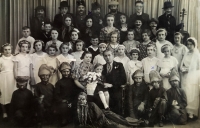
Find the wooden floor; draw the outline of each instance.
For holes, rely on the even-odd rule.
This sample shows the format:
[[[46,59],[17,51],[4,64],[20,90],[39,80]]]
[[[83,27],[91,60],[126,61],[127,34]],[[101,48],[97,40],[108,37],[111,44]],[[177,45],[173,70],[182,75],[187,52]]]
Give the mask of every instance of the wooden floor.
[[[199,120],[188,122],[187,125],[175,125],[169,122],[165,124],[164,123],[164,128],[200,128],[200,118]],[[10,128],[14,127],[12,126],[10,121],[3,121],[1,116],[0,121],[0,128]],[[58,126],[56,123],[52,125],[46,125],[42,127],[44,128],[58,128]],[[72,128],[74,127],[73,124],[70,124],[64,127],[62,128]],[[126,128],[120,125],[119,126],[118,128]],[[157,125],[153,126],[156,127],[160,127]],[[33,126],[32,128],[34,128]]]

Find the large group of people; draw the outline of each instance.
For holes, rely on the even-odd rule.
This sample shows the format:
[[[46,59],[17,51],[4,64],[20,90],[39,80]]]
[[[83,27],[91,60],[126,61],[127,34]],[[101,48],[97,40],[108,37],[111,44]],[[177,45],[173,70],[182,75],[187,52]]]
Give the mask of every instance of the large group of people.
[[[14,52],[10,43],[6,43],[2,45],[2,54],[0,58],[0,102],[2,106],[3,118],[8,118],[8,109],[4,106],[10,103],[10,119],[14,121],[17,126],[29,126],[34,123],[41,128],[45,121],[52,123],[57,116],[62,127],[72,122],[78,127],[102,127],[106,126],[111,127],[111,123],[114,128],[120,121],[122,125],[131,126],[130,119],[144,120],[146,126],[154,126],[157,122],[161,128],[164,120],[169,120],[177,124],[186,124],[188,120],[198,118],[199,100],[200,56],[197,47],[197,40],[193,37],[189,37],[183,45],[183,36],[179,31],[184,24],[176,25],[176,18],[171,14],[173,6],[170,1],[166,1],[163,8],[165,13],[159,17],[150,19],[148,14],[142,12],[144,3],[139,0],[135,2],[135,6],[136,12],[129,17],[124,13],[118,11],[119,2],[111,0],[108,4],[110,11],[104,18],[101,14],[101,5],[97,2],[92,3],[92,11],[86,15],[85,9],[86,5],[83,0],[77,0],[77,15],[68,12],[69,6],[67,0],[60,3],[60,13],[55,16],[52,22],[45,16],[45,7],[41,6],[36,7],[35,11],[35,15],[31,20],[31,27],[25,26],[22,29],[23,38],[19,39]]]

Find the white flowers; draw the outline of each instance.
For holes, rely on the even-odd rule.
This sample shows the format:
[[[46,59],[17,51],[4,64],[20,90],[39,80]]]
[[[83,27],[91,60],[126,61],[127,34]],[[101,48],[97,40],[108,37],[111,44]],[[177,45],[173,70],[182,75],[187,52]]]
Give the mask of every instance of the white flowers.
[[[88,72],[87,75],[84,76],[84,80],[88,81],[87,82],[87,83],[96,82],[99,80],[100,80],[101,74],[101,73],[92,72]]]

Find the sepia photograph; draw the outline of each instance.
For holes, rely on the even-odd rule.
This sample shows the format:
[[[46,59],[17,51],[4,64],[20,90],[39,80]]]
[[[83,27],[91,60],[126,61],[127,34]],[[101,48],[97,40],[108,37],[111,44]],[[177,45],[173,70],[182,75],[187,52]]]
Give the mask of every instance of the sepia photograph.
[[[117,128],[160,127],[173,128],[196,128],[200,127],[200,52],[200,0],[0,0],[0,128]]]

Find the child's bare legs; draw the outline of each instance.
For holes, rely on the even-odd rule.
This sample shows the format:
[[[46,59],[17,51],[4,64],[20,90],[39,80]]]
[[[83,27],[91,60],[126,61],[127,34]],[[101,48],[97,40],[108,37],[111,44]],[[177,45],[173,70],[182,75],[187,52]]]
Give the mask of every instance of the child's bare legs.
[[[106,98],[103,92],[104,91],[99,91],[98,94],[99,92],[99,96],[103,104],[105,109],[109,107],[106,101]]]
[[[109,93],[110,92],[106,91],[105,90],[104,95],[106,99],[106,103],[108,104],[109,107]]]
[[[5,105],[0,105],[2,106],[3,118],[7,118],[7,115]]]

